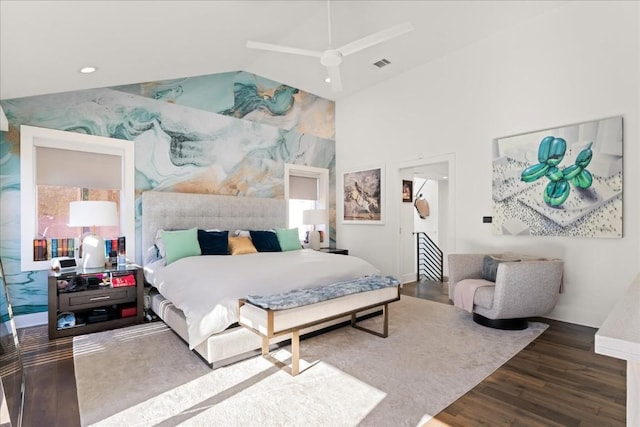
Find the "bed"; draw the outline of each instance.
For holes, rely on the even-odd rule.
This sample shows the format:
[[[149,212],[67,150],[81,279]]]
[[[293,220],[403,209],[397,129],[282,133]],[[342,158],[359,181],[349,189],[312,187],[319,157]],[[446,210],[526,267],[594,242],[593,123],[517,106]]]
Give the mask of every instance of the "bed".
[[[146,281],[152,286],[149,295],[149,307],[198,354],[214,368],[260,353],[265,348],[289,339],[292,334],[274,334],[266,340],[249,329],[238,325],[239,301],[250,295],[259,296],[292,291],[299,288],[312,288],[381,274],[374,266],[356,257],[324,253],[307,249],[302,249],[279,252],[263,252],[238,255],[187,256],[168,262],[158,259],[158,240],[159,230],[186,230],[195,228],[215,233],[228,230],[231,236],[237,230],[269,230],[286,227],[286,200],[212,195],[147,191],[142,194],[142,226],[141,243]],[[375,294],[374,302],[399,300],[398,285],[376,293],[364,292],[366,304],[354,304],[360,297],[336,298],[341,302],[348,301],[348,312],[332,311],[346,316],[334,315],[324,321],[308,321],[294,332],[301,335],[352,319],[351,313],[370,314],[380,304],[371,304],[371,296]],[[333,304],[326,301],[317,306],[323,312]],[[368,310],[354,310],[355,305]]]

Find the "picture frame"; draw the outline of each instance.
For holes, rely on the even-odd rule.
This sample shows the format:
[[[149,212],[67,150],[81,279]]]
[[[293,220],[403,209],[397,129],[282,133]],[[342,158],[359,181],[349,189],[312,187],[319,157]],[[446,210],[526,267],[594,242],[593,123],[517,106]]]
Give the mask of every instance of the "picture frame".
[[[402,180],[402,202],[407,203],[411,203],[413,198],[413,181],[409,180]]]
[[[343,206],[342,222],[346,224],[383,224],[385,211],[385,174],[384,165],[373,166],[373,167],[343,171],[342,176]]]
[[[493,232],[498,235],[555,236],[589,238],[623,238],[623,116],[615,116],[566,125],[494,139],[492,149],[493,157],[492,166]]]

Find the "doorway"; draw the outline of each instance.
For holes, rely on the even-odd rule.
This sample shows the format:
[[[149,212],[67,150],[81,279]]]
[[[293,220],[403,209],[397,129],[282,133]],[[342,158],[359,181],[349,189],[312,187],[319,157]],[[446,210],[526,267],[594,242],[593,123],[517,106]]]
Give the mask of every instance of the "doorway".
[[[453,155],[430,159],[425,159],[412,165],[399,168],[398,173],[400,183],[408,181],[412,182],[412,194],[411,203],[405,202],[400,202],[399,211],[399,220],[400,230],[398,242],[399,268],[397,276],[402,284],[416,281],[418,268],[417,261],[417,253],[415,232],[425,232],[440,248],[443,252],[443,275],[448,276],[448,267],[446,261],[446,255],[452,251],[455,240],[453,222],[454,215],[453,178]],[[421,197],[422,203],[426,202],[430,208],[427,216],[421,217],[414,205],[416,197]]]

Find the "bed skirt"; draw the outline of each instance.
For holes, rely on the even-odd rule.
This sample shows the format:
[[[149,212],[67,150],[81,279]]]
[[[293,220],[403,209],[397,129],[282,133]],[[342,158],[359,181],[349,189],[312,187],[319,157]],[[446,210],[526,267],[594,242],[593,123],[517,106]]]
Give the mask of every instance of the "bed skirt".
[[[261,354],[262,340],[259,336],[244,327],[232,326],[221,332],[213,335],[193,349],[199,355],[214,369],[223,366],[257,355]],[[154,288],[149,292],[151,310],[161,319],[179,336],[187,343],[188,339],[186,320],[184,314]],[[342,323],[349,325],[350,317],[346,316],[301,330],[301,336]],[[274,347],[290,339],[289,335],[280,335],[269,340],[270,346]],[[379,307],[359,313],[359,318],[369,317],[373,314],[381,314]]]

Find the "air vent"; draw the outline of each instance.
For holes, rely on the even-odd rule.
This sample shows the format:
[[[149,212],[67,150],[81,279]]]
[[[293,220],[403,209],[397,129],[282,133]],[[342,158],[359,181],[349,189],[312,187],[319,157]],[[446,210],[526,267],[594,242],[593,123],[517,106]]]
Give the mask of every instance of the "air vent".
[[[382,68],[390,64],[390,61],[386,59],[383,58],[383,59],[373,63],[373,65],[379,68]]]

